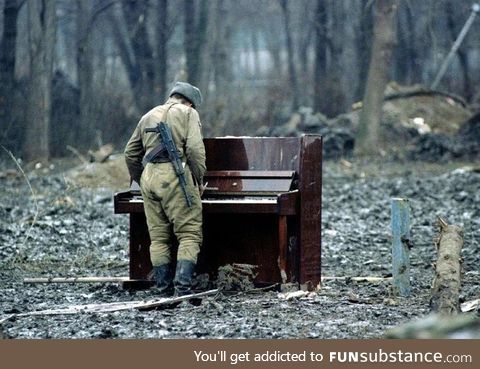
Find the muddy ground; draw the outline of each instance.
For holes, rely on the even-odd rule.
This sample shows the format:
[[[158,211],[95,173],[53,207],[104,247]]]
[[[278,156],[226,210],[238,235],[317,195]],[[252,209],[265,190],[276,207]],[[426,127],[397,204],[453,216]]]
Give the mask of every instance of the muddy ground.
[[[433,276],[435,224],[437,216],[445,217],[446,221],[465,227],[465,245],[463,251],[464,269],[461,299],[467,301],[480,297],[480,174],[476,163],[423,164],[418,162],[364,164],[356,162],[342,164],[329,160],[324,166],[323,201],[323,275],[328,276],[389,276],[391,261],[389,224],[390,218],[390,197],[408,197],[411,201],[413,223],[412,234],[411,267],[412,295],[409,299],[393,296],[389,282],[373,283],[355,282],[348,279],[324,281],[319,293],[299,299],[285,300],[275,291],[253,291],[238,293],[224,293],[204,300],[202,305],[197,307],[190,305],[155,311],[126,311],[110,313],[25,317],[13,317],[2,324],[2,336],[12,338],[378,338],[391,328],[429,314],[429,294]],[[29,285],[21,283],[25,277],[52,276],[126,276],[128,272],[128,216],[113,214],[112,188],[81,188],[68,182],[63,171],[43,173],[39,170],[28,172],[35,199],[23,175],[3,171],[0,182],[0,319],[11,314],[83,304],[145,299],[153,297],[150,291],[130,292],[122,290],[117,284],[71,284]],[[7,159],[6,167],[15,168]]]

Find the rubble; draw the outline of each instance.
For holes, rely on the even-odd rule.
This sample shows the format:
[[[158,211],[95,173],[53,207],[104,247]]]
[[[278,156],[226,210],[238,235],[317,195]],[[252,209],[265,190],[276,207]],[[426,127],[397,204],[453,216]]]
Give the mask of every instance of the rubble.
[[[381,145],[379,149],[394,158],[431,161],[447,160],[462,158],[472,159],[480,155],[480,113],[473,115],[473,110],[466,105],[460,98],[436,91],[432,91],[420,86],[400,86],[392,82],[388,87],[386,92],[381,125]],[[354,105],[352,111],[330,119],[308,107],[302,107],[284,124],[270,129],[263,127],[257,132],[263,135],[282,136],[298,136],[304,133],[322,134],[323,138],[324,159],[335,159],[351,156],[354,147],[355,135],[362,106],[361,102]]]

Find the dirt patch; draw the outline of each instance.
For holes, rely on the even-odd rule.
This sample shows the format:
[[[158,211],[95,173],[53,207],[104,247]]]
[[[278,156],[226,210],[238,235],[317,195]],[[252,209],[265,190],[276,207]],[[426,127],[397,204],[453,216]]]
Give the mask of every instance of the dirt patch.
[[[123,155],[118,154],[111,157],[103,163],[95,162],[80,165],[72,169],[65,173],[65,178],[67,182],[77,187],[92,188],[106,187],[114,189],[127,189],[129,186],[130,178]]]
[[[388,87],[386,93],[386,100],[383,108],[386,120],[391,120],[406,127],[412,128],[417,130],[421,133],[440,133],[453,135],[456,134],[464,122],[468,120],[472,115],[472,110],[464,103],[460,101],[454,96],[450,96],[428,90],[419,85],[406,87],[391,83]]]

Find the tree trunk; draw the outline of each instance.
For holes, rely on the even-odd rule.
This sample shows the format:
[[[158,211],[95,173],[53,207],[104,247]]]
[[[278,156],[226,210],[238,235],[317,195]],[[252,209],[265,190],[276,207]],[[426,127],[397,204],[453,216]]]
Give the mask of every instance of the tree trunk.
[[[412,4],[405,2],[406,23],[406,27],[408,47],[409,61],[411,70],[410,71],[410,75],[409,84],[420,83],[422,79],[422,67],[419,61],[419,47],[420,43],[417,39],[417,35],[415,33],[415,11],[412,7]]]
[[[152,108],[154,104],[153,102],[154,96],[154,80],[153,53],[147,32],[147,26],[148,2],[136,0],[121,1],[130,37],[130,43],[136,61],[138,78],[133,86],[133,90],[140,107],[144,111]]]
[[[327,17],[326,0],[317,0],[315,27],[316,40],[315,55],[314,85],[314,110],[318,112],[322,111],[324,107],[323,103],[325,96],[323,92],[324,88],[327,60]]]
[[[397,5],[395,0],[377,0],[376,6],[375,27],[374,38],[365,95],[363,101],[363,107],[360,116],[358,131],[356,136],[355,151],[356,155],[371,155],[378,152],[380,140],[380,125],[385,87],[388,83],[390,63],[395,41],[395,26],[394,22]]]
[[[211,133],[219,135],[225,134],[224,129],[228,121],[230,102],[230,93],[228,84],[231,79],[231,61],[229,57],[229,44],[231,33],[228,20],[228,7],[225,0],[217,0],[214,4],[215,8],[213,13],[214,19],[213,26],[213,40],[212,61],[214,69],[213,74],[215,85],[215,101],[213,101],[215,114],[212,118],[212,122]]]
[[[30,74],[28,83],[29,85],[27,99],[26,118],[27,128],[25,132],[24,152],[27,161],[45,161],[49,159],[49,139],[51,104],[51,88],[53,63],[56,29],[56,4],[55,0],[28,0],[29,47],[30,57]]]
[[[184,43],[186,59],[187,74],[188,82],[198,86],[201,80],[203,69],[203,48],[206,40],[208,21],[208,10],[209,8],[207,0],[201,0],[199,16],[197,21],[195,4],[193,0],[184,0]]]
[[[77,137],[82,148],[90,148],[94,136],[95,124],[93,113],[93,102],[95,98],[93,91],[93,51],[91,39],[91,33],[90,24],[92,13],[91,3],[83,0],[76,0],[77,12],[77,28],[76,32],[77,36],[77,73],[79,93],[79,120],[77,128],[78,132]]]
[[[357,98],[354,100],[358,100],[363,98],[365,92],[365,88],[368,72],[368,68],[371,52],[371,47],[373,36],[373,13],[371,5],[361,3],[359,30],[355,41],[356,45],[358,61],[358,81],[355,94]]]
[[[3,11],[3,27],[2,38],[0,42],[0,121],[3,122],[2,136],[6,136],[8,128],[12,127],[14,104],[15,78],[16,43],[17,35],[17,19],[20,8],[17,0],[6,0]]]
[[[119,2],[121,6],[114,9],[115,11],[110,13],[109,19],[112,25],[114,38],[126,70],[127,75],[131,88],[136,108],[143,112],[152,108],[155,103],[154,84],[155,86],[155,76],[153,58],[153,49],[147,33],[147,27],[148,1],[126,0]]]
[[[460,227],[453,225],[448,225],[441,219],[439,220],[440,232],[440,236],[436,244],[438,252],[436,267],[436,271],[430,303],[431,310],[443,314],[449,315],[458,313],[460,311],[459,300],[460,286],[461,282],[460,277],[461,267],[460,256],[463,243],[463,231]]]
[[[328,50],[330,54],[329,61],[327,64],[326,76],[323,88],[323,95],[329,98],[324,100],[322,112],[328,117],[334,117],[348,109],[345,105],[346,95],[343,91],[342,86],[342,60],[344,53],[345,39],[346,35],[345,26],[345,2],[333,1],[329,1],[329,13],[331,28],[330,34],[327,38]]]
[[[158,18],[156,24],[157,35],[158,39],[157,43],[156,70],[156,83],[155,90],[158,102],[163,103],[168,91],[167,83],[168,63],[168,49],[167,45],[169,37],[168,30],[168,0],[158,0]]]
[[[470,101],[473,95],[472,90],[470,83],[470,74],[469,61],[468,54],[465,49],[465,46],[460,46],[456,52],[458,57],[462,73],[463,81],[463,94],[466,100]],[[455,11],[453,6],[449,1],[445,2],[447,18],[447,23],[450,35],[453,43],[460,32],[461,27],[456,27],[455,19],[458,19],[459,17],[455,17]]]
[[[290,23],[290,12],[287,0],[280,0],[280,4],[283,12],[284,20],[284,27],[286,42],[287,57],[288,63],[288,68],[289,80],[291,85],[289,89],[292,95],[292,111],[294,112],[298,110],[299,104],[299,96],[298,81],[295,66],[294,54],[292,36],[291,28]]]
[[[299,30],[300,35],[298,43],[298,53],[299,65],[303,73],[299,73],[300,85],[307,85],[311,77],[310,73],[309,53],[315,28],[315,22],[311,19],[310,14],[313,10],[311,6],[310,2],[306,2],[301,11],[301,18],[305,23],[300,32]]]

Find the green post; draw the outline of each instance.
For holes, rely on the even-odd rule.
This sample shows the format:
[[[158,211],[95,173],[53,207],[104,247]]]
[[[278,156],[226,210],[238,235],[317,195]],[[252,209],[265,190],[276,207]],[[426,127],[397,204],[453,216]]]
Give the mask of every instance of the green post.
[[[392,264],[393,284],[396,291],[401,297],[409,297],[411,291],[410,287],[409,270],[410,266],[409,257],[410,231],[410,209],[408,199],[398,198],[392,198],[391,203],[391,216],[392,238]]]

